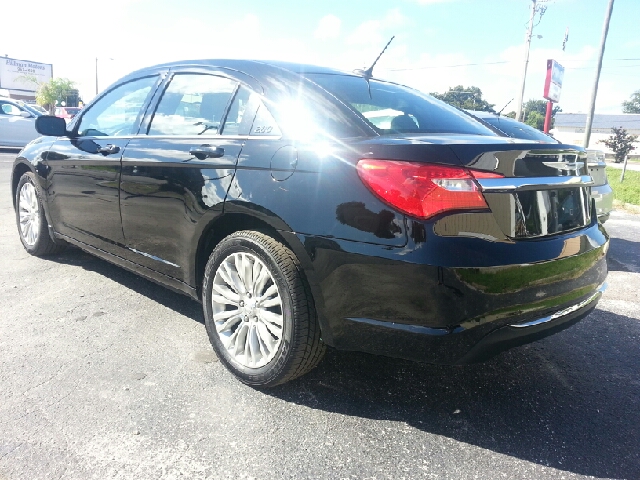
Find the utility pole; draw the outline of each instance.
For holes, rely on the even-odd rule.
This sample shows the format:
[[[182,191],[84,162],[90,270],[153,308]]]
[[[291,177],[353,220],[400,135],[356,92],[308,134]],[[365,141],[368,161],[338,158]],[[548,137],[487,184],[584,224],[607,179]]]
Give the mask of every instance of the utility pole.
[[[525,89],[527,71],[529,59],[530,46],[533,35],[533,30],[540,22],[547,8],[547,7],[540,4],[546,3],[549,0],[531,0],[532,2],[529,24],[525,39],[525,55],[522,74],[520,90],[519,94],[517,95],[516,112],[516,120],[520,120]],[[534,23],[536,13],[539,13],[539,19],[537,24]],[[542,35],[537,35],[537,38],[542,38]],[[524,121],[524,116],[521,120]]]
[[[592,91],[588,115],[587,116],[583,142],[583,147],[587,148],[589,144],[591,131],[593,120],[598,87],[606,41],[611,16],[614,3],[614,0],[609,0],[604,23],[603,28],[598,59],[596,74]]]
[[[532,0],[530,20],[529,21],[529,25],[525,39],[525,57],[523,67],[520,92],[517,98],[515,120],[520,121],[522,110],[522,106],[525,88],[527,70],[528,66],[530,46],[534,24],[534,16],[535,18],[537,0]]]

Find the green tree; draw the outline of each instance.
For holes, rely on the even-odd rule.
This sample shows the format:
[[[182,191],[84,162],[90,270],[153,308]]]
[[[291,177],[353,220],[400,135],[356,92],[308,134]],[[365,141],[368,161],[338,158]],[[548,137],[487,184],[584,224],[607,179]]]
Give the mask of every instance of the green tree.
[[[613,151],[615,155],[615,163],[619,163],[623,161],[630,151],[631,151],[636,147],[632,144],[638,139],[638,135],[629,135],[625,129],[621,127],[617,128],[613,126],[612,130],[612,134],[608,139],[602,140],[598,143],[603,143]]]
[[[547,100],[540,100],[530,99],[524,103],[523,108],[524,113],[525,111],[525,122],[526,122],[528,115],[532,113],[532,112],[536,112],[542,114],[543,116],[546,115],[546,110]]]
[[[482,92],[479,88],[474,86],[466,87],[459,85],[443,93],[431,93],[432,96],[449,104],[462,109],[482,111],[493,111],[494,104],[490,104],[482,98]]]
[[[546,115],[547,100],[541,100],[529,99],[523,106],[523,110],[525,114],[523,122],[542,131],[544,127],[544,122]],[[555,105],[552,110],[552,116],[551,127],[553,127],[555,116],[557,113],[562,111],[559,106]]]
[[[546,113],[542,114],[536,110],[527,113],[525,123],[541,131],[544,129],[544,125]]]
[[[623,101],[622,105],[623,107],[623,113],[640,114],[640,90],[636,90],[627,101]]]
[[[67,78],[53,78],[45,83],[40,84],[36,96],[36,102],[49,110],[50,114],[54,113],[56,104],[59,102],[66,101],[67,96],[70,95],[75,88],[75,83]]]

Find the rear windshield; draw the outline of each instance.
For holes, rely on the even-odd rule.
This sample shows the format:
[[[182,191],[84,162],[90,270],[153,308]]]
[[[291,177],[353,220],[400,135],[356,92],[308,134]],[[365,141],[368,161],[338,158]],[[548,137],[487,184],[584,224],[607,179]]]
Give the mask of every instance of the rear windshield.
[[[558,143],[555,139],[528,125],[507,117],[499,117],[486,117],[481,119],[503,132],[510,137],[522,139],[541,141],[548,143]]]
[[[328,74],[306,74],[306,77],[319,85],[356,111],[372,126],[382,134],[391,133],[446,133],[496,136],[493,131],[456,109],[427,95],[407,87],[375,80],[371,80],[368,85],[364,78],[356,76]]]

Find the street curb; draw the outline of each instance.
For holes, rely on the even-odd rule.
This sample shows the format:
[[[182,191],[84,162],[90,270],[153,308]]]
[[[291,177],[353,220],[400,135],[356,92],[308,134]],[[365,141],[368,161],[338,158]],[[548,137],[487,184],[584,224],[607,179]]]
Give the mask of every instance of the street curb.
[[[613,204],[615,208],[624,210],[627,212],[635,214],[640,214],[640,206],[633,204],[622,202],[618,200],[613,200]]]

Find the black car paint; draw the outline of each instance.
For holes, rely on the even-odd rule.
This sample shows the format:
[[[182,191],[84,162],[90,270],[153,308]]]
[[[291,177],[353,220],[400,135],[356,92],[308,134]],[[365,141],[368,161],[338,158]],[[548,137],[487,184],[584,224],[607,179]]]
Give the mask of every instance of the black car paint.
[[[26,169],[36,172],[46,199],[46,214],[53,234],[161,284],[199,300],[203,259],[224,233],[248,227],[269,232],[292,249],[299,260],[313,294],[325,343],[336,347],[441,363],[454,363],[464,358],[484,337],[511,324],[538,318],[580,301],[593,294],[606,277],[607,234],[594,218],[587,227],[540,238],[518,240],[494,234],[500,230],[490,213],[460,213],[418,222],[397,212],[372,195],[355,174],[355,164],[362,157],[451,164],[483,169],[483,161],[498,162],[491,168],[513,168],[515,160],[551,148],[547,145],[518,143],[506,138],[453,135],[413,136],[380,136],[356,118],[345,128],[354,136],[329,142],[302,141],[287,137],[216,136],[205,141],[225,149],[224,157],[201,160],[187,153],[190,147],[201,145],[203,138],[152,137],[145,134],[164,87],[175,71],[198,71],[228,76],[262,95],[274,105],[301,87],[310,88],[316,101],[326,103],[326,113],[332,119],[326,131],[338,131],[349,119],[349,109],[321,90],[314,90],[287,64],[271,66],[258,62],[220,61],[214,66],[204,62],[160,66],[134,73],[119,82],[147,75],[159,74],[160,81],[138,120],[138,134],[125,137],[75,137],[80,114],[70,124],[69,138],[43,138],[26,147],[15,161],[13,186]],[[465,232],[456,231],[453,224],[469,215],[485,215],[486,221]],[[97,153],[99,146],[117,145],[120,150],[112,155]],[[273,115],[278,121],[282,114],[274,107]],[[554,150],[576,147],[553,145]]]

